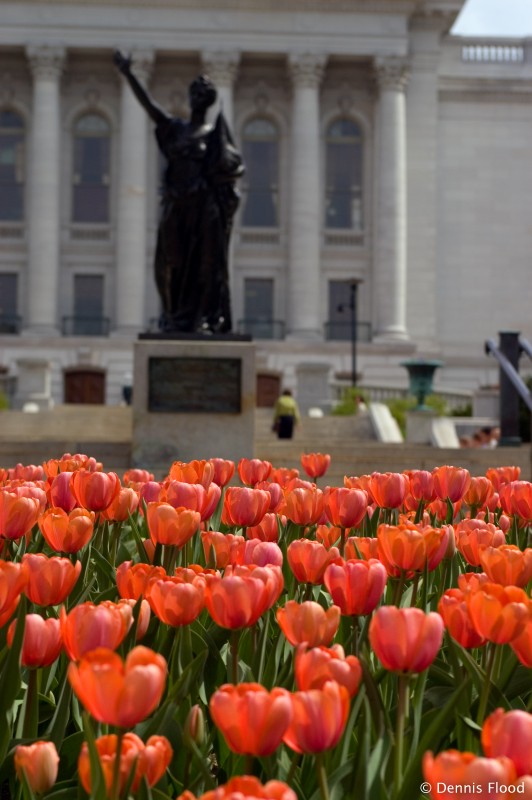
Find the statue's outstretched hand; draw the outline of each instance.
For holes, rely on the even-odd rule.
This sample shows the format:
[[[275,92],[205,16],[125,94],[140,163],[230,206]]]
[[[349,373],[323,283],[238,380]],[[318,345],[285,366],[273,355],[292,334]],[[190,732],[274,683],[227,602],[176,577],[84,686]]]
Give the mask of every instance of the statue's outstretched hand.
[[[115,50],[113,54],[113,61],[115,65],[122,74],[126,75],[130,74],[132,60],[131,56],[125,56],[120,50]]]

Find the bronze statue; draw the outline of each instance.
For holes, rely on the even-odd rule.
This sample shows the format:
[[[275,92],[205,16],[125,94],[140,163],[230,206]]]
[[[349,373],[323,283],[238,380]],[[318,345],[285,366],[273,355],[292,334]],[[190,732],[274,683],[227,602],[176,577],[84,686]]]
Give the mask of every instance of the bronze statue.
[[[191,83],[189,90],[191,116],[189,122],[173,117],[156,103],[131,71],[131,58],[115,50],[114,63],[127,80],[134,94],[156,125],[155,132],[158,145],[167,162],[162,189],[162,212],[159,225],[155,261],[155,280],[162,304],[160,327],[163,332],[184,331],[206,333],[225,333],[231,331],[231,318],[228,264],[228,251],[232,222],[240,198],[234,183],[244,172],[242,158],[236,149],[223,114],[219,112],[214,126],[206,123],[206,113],[217,97],[216,89],[208,77],[200,76]]]

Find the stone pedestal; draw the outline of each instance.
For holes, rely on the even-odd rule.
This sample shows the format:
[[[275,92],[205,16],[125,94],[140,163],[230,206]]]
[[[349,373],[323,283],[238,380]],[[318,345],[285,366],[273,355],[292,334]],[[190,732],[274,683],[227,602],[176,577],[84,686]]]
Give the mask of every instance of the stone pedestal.
[[[17,362],[18,373],[17,386],[15,401],[16,408],[23,409],[26,404],[35,404],[41,410],[53,407],[53,400],[51,394],[51,365],[49,361],[42,359],[19,359]]]
[[[330,395],[329,383],[330,367],[329,363],[316,362],[300,363],[296,368],[297,384],[296,397],[301,414],[306,414],[310,408],[326,406]]]
[[[220,457],[238,461],[241,457],[253,457],[256,392],[255,369],[255,347],[249,342],[196,340],[188,338],[184,340],[140,340],[135,344],[134,355],[132,460],[135,466],[148,469],[160,477],[167,473],[174,460],[185,461]]]
[[[431,410],[413,410],[406,413],[406,440],[408,443],[425,444],[432,444],[432,430],[434,421],[436,418],[436,413]]]

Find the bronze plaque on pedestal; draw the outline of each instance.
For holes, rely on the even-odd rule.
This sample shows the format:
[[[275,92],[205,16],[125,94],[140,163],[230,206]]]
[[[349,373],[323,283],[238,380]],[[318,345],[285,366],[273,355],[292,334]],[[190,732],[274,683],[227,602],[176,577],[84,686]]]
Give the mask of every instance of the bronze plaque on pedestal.
[[[148,365],[148,411],[167,413],[203,413],[218,414],[222,413],[237,414],[241,413],[241,360],[237,358],[167,357],[150,357]]]

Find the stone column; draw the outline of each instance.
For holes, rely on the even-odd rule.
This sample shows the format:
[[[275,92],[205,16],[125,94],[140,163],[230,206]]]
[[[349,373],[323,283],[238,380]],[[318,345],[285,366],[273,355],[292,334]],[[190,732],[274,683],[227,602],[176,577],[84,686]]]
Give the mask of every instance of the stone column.
[[[203,70],[214,83],[218,92],[218,106],[223,114],[233,134],[234,116],[233,88],[237,76],[240,57],[239,52],[209,51],[202,52],[202,62]]]
[[[403,340],[408,338],[406,327],[406,196],[406,130],[405,89],[408,75],[406,60],[399,58],[391,57],[377,60],[375,65],[379,92],[378,119],[378,137],[376,155],[377,170],[374,281],[374,320],[376,339],[384,341]]]
[[[122,78],[121,94],[119,156],[116,273],[116,320],[115,333],[128,334],[136,333],[144,327],[144,310],[145,298],[147,243],[146,239],[147,223],[146,193],[147,187],[147,154],[148,116],[134,95],[126,80]],[[153,51],[133,50],[133,71],[142,83],[146,84],[149,78],[153,61]]]
[[[322,321],[320,315],[320,300],[321,236],[323,227],[322,210],[323,206],[320,167],[319,89],[327,59],[324,55],[302,54],[289,56],[289,68],[293,86],[292,129],[289,161],[290,165],[289,248],[290,257],[287,300],[286,304],[288,333],[290,337],[315,339],[322,338]]]
[[[27,330],[43,334],[57,333],[57,303],[60,248],[60,164],[61,142],[60,107],[60,78],[65,56],[65,48],[32,45],[27,47],[26,51],[33,77],[33,113],[30,147],[29,234],[28,262]]]

